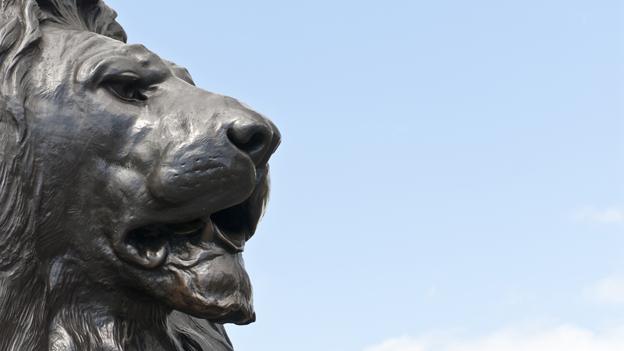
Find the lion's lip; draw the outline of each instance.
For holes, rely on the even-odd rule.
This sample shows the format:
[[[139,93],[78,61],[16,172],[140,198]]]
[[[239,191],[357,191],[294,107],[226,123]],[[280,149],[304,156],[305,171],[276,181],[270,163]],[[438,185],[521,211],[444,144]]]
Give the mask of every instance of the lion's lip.
[[[116,243],[115,247],[118,255],[124,260],[148,269],[153,269],[161,266],[166,262],[179,267],[190,267],[195,265],[199,262],[212,259],[227,252],[238,253],[243,251],[246,242],[254,233],[263,208],[266,191],[258,187],[249,198],[238,204],[191,220],[187,220],[162,222],[156,221],[138,225],[124,232],[121,238]]]
[[[193,221],[174,223],[154,223],[138,227],[129,231],[124,238],[121,253],[122,258],[149,269],[161,266],[173,253],[180,257],[179,264],[184,265],[183,261],[189,264],[201,258],[206,259],[210,257],[200,257],[202,252],[210,252],[202,248],[203,244],[211,241],[214,236],[214,224],[209,220],[198,219]]]

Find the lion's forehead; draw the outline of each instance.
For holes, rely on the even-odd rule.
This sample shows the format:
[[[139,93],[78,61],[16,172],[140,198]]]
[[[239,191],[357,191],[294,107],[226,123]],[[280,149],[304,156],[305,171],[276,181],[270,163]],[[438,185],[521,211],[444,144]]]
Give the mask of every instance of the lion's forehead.
[[[140,44],[134,44],[130,45],[108,37],[91,32],[52,28],[44,31],[44,38],[42,50],[42,56],[47,59],[42,61],[44,68],[47,68],[45,61],[54,61],[57,67],[54,71],[60,76],[53,78],[57,81],[66,81],[70,75],[78,73],[77,68],[86,65],[95,66],[101,61],[122,58],[127,62],[132,62],[137,66],[151,71],[165,73],[170,71],[170,66],[156,54]],[[47,75],[51,74],[49,69],[44,69]]]

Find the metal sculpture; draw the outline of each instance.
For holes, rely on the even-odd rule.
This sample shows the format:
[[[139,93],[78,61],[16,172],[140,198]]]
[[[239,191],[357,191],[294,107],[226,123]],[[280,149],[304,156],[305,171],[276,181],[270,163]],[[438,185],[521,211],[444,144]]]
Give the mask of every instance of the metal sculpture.
[[[98,0],[3,0],[0,7],[0,351],[169,350],[232,350],[222,323],[246,324],[254,321],[250,283],[240,256],[246,242],[253,234],[266,202],[268,190],[268,160],[280,142],[279,131],[270,121],[234,99],[198,89],[185,69],[162,59],[141,45],[126,45],[126,35],[115,19],[115,12]]]

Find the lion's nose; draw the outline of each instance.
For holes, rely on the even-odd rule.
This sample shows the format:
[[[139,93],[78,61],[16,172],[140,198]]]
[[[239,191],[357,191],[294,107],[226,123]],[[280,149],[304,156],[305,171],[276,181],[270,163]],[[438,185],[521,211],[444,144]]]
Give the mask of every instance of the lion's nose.
[[[268,162],[269,158],[279,143],[279,133],[275,127],[269,122],[262,118],[246,119],[241,118],[234,121],[228,128],[227,135],[231,143],[244,153],[249,156],[256,166],[261,166]]]

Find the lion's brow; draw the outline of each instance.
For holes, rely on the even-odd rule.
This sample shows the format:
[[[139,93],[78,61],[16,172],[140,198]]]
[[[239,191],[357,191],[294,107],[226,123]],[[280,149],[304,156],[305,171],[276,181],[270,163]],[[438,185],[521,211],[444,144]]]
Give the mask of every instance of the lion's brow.
[[[141,46],[128,45],[123,47],[112,54],[107,50],[91,56],[84,61],[77,73],[77,81],[96,83],[112,72],[134,71],[148,82],[156,82],[164,80],[167,76],[171,74],[171,71],[162,59],[148,50]]]
[[[123,53],[128,55],[128,57],[136,61],[136,63],[145,68],[154,69],[152,70],[165,72],[168,70],[167,65],[164,60],[141,44],[134,44],[130,45],[125,45],[122,50]]]

